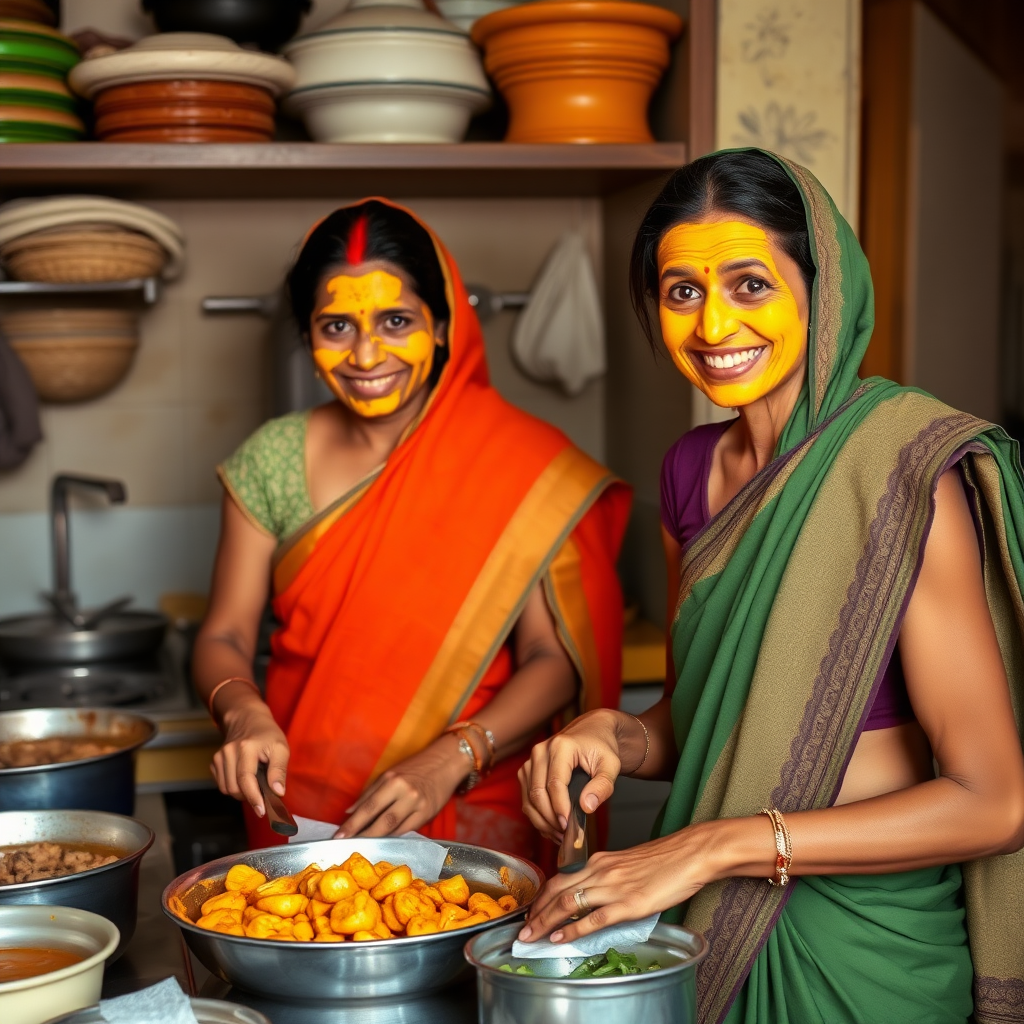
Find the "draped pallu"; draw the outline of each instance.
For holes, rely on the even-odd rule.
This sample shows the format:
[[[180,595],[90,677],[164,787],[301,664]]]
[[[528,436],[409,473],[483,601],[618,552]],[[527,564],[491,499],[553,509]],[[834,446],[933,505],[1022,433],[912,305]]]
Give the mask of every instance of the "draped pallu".
[[[515,668],[508,639],[530,592],[541,583],[561,640],[581,679],[577,710],[617,703],[621,681],[622,602],[614,565],[629,511],[629,490],[553,428],[507,404],[489,384],[480,329],[453,261],[434,238],[447,284],[449,309],[447,362],[426,406],[384,465],[281,545],[274,564],[274,611],[282,625],[273,637],[266,700],[289,739],[288,802],[294,813],[336,823],[370,782],[392,766],[429,745],[450,723],[475,715],[509,679]],[[422,831],[427,835],[515,846],[534,839],[522,814],[516,771],[527,752],[504,761],[466,797],[453,799]],[[257,839],[272,842],[265,827]]]
[[[782,160],[804,197],[817,273],[812,295],[807,381],[773,459],[698,535],[684,555],[671,647],[678,679],[671,706],[680,760],[660,829],[665,835],[691,822],[753,814],[772,803],[786,813],[833,804],[898,633],[919,570],[941,473],[958,464],[980,533],[987,593],[1020,727],[1024,733],[1024,543],[1024,489],[1017,445],[999,428],[944,405],[920,391],[877,378],[861,382],[856,374],[874,322],[868,265],[850,229],[809,171]],[[916,1021],[1024,1022],[1024,852],[965,864],[895,874],[798,878],[786,888],[771,888],[761,879],[729,879],[708,886],[672,915],[708,935],[712,952],[697,973],[701,1022]]]

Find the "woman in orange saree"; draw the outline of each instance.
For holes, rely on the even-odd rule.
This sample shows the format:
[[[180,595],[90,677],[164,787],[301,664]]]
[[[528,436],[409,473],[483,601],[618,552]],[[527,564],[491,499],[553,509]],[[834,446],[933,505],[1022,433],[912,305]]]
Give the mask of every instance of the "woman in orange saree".
[[[248,801],[251,842],[272,844],[253,772],[261,760],[278,790],[294,814],[342,824],[341,835],[383,835],[415,828],[425,834],[535,855],[535,834],[522,814],[516,771],[554,714],[618,705],[623,610],[614,565],[628,513],[628,489],[556,430],[507,404],[489,383],[480,327],[454,263],[436,236],[396,205],[374,199],[334,213],[311,232],[295,265],[319,278],[316,294],[304,305],[291,278],[298,323],[307,324],[318,371],[339,398],[325,407],[265,424],[220,470],[227,493],[209,614],[196,644],[195,683],[226,735],[213,769],[221,790]],[[327,416],[357,429],[391,427],[391,438],[326,487],[320,483],[342,457],[315,433]],[[252,652],[269,576],[277,620],[264,700],[253,683]],[[416,262],[394,248],[396,223],[410,238],[422,231],[430,252]],[[430,301],[425,284],[435,260],[442,294]],[[335,459],[323,472],[325,450]]]

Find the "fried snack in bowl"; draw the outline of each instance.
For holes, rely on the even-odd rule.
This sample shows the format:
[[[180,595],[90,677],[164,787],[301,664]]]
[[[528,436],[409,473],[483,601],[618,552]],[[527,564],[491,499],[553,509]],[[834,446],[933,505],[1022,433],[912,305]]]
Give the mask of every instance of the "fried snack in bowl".
[[[361,999],[424,992],[448,983],[463,969],[461,952],[466,930],[483,929],[522,912],[539,890],[542,875],[527,861],[461,844],[446,844],[448,855],[437,877],[418,877],[414,867],[432,862],[421,839],[326,840],[261,850],[215,862],[182,875],[164,891],[164,908],[178,922],[192,951],[212,972],[241,988],[275,998],[300,1001]]]

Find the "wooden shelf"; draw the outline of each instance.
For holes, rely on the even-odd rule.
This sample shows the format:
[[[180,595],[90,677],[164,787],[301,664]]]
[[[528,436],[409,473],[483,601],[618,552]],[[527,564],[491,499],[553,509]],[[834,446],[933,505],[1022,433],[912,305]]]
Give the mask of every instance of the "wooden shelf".
[[[464,143],[456,145],[340,145],[297,142],[252,144],[118,144],[91,142],[0,145],[0,190],[3,198],[66,191],[94,190],[129,198],[296,198],[353,196],[359,194],[472,197],[601,196],[638,184],[658,181],[686,162],[686,144],[679,142],[632,145],[525,145],[498,143]]]

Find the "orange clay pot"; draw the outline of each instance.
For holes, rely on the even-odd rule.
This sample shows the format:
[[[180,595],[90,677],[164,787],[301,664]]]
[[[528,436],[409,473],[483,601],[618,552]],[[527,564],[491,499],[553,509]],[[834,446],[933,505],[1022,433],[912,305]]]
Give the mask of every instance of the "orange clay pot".
[[[662,7],[619,0],[537,0],[492,13],[475,22],[470,37],[485,50],[484,66],[506,99],[511,116],[505,141],[525,143],[639,143],[654,141],[646,119],[649,100],[670,59],[669,44],[682,33],[683,19]]]

